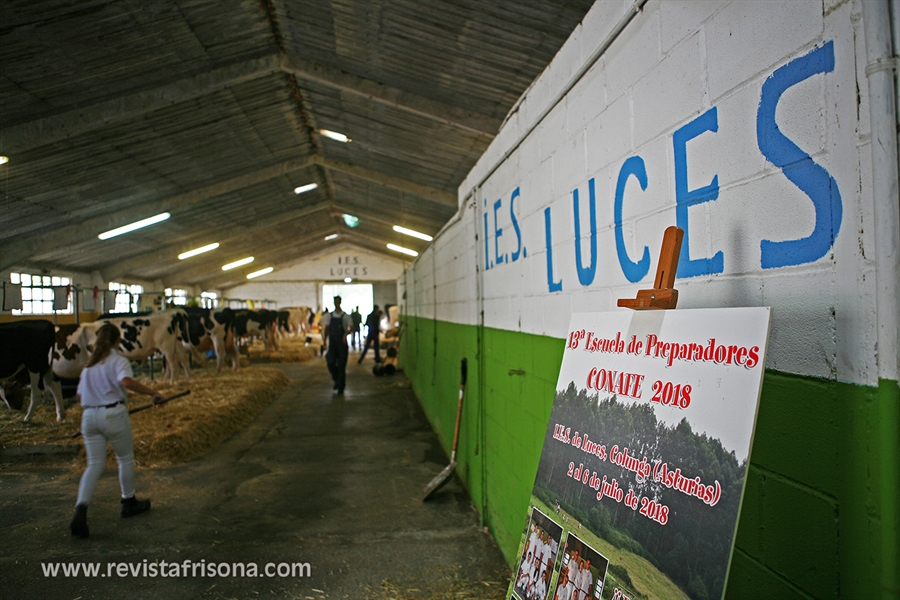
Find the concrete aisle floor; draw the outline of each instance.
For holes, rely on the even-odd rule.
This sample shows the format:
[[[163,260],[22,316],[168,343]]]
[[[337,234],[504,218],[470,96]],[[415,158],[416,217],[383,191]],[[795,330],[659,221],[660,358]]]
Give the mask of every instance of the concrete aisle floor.
[[[334,397],[323,357],[301,365],[279,365],[291,379],[292,384],[245,429],[202,458],[177,467],[153,470],[137,469],[138,496],[152,498],[152,511],[129,520],[120,519],[116,473],[108,468],[98,486],[89,513],[90,538],[72,539],[68,529],[80,474],[67,463],[6,462],[0,468],[0,598],[122,599],[158,598],[503,598],[509,571],[493,539],[479,525],[479,518],[461,484],[455,478],[427,503],[420,502],[423,486],[449,462],[403,375],[375,378],[370,358],[358,366],[351,351],[346,395]],[[302,577],[119,577],[107,564],[127,562],[142,572],[144,563],[200,563],[309,563],[310,575]],[[99,562],[103,577],[46,577],[41,562]]]

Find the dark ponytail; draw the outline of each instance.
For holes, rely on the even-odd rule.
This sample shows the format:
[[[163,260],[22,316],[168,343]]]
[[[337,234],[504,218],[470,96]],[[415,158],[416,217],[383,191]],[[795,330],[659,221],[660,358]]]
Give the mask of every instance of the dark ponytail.
[[[112,349],[117,347],[121,338],[120,332],[118,328],[110,323],[106,323],[99,328],[96,333],[96,340],[94,345],[94,349],[88,361],[86,367],[90,367],[95,365],[106,358]]]

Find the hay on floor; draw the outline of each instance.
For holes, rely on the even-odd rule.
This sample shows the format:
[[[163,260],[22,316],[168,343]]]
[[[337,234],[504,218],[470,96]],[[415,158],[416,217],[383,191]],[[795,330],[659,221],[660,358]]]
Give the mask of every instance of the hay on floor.
[[[266,351],[264,343],[256,338],[247,348],[251,361],[275,363],[301,363],[312,359],[320,354],[321,343],[316,343],[316,339],[308,345],[305,337],[291,337],[285,336],[278,343],[279,347],[278,351]]]
[[[159,380],[152,382],[143,377],[136,378],[167,397],[189,389],[191,394],[158,408],[145,410],[131,415],[136,463],[143,468],[161,467],[184,463],[205,453],[248,424],[290,381],[278,368],[252,367],[233,373],[198,372],[189,380],[181,378],[175,385],[168,385]],[[79,429],[82,410],[79,405],[68,408],[65,423],[57,424],[53,405],[39,406],[31,423],[23,423],[23,412],[0,409],[0,446],[9,447],[60,445],[81,445],[80,438],[72,439],[67,436]],[[129,410],[149,403],[150,397],[129,392]],[[114,467],[115,461],[110,447],[107,464]],[[84,453],[82,447],[77,466],[84,467]]]

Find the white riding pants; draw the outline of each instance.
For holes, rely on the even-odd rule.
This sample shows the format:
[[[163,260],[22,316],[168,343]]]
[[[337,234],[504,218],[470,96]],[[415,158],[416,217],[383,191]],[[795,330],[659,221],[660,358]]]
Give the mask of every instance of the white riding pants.
[[[86,408],[83,413],[81,430],[83,435],[87,458],[87,467],[80,482],[77,504],[89,504],[98,480],[104,468],[108,443],[112,444],[117,459],[122,498],[134,497],[134,463],[133,438],[129,415],[125,404],[120,404],[110,408]]]

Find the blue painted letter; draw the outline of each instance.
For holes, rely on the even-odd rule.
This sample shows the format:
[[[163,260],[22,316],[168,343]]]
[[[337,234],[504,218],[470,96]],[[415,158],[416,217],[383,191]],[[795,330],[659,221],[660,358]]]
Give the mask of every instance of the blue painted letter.
[[[545,223],[545,234],[547,265],[547,277],[549,292],[562,291],[562,281],[554,282],[553,277],[552,239],[551,226],[551,219],[550,206],[544,209]]]
[[[485,262],[484,267],[485,271],[490,269],[489,255],[488,232],[488,215],[486,211],[483,213],[484,227],[484,253]],[[484,206],[486,209],[486,198],[484,201]]]
[[[621,168],[618,176],[614,204],[614,216],[617,254],[622,270],[628,281],[634,283],[639,281],[648,273],[650,265],[650,256],[648,247],[644,247],[642,258],[636,263],[631,261],[627,254],[622,227],[623,198],[625,186],[629,176],[633,175],[637,178],[642,190],[646,190],[648,184],[645,164],[642,158],[638,156],[628,158]]]
[[[678,277],[691,277],[724,272],[724,260],[722,251],[716,252],[713,257],[704,259],[690,259],[689,248],[688,208],[693,205],[715,200],[719,192],[717,174],[709,185],[688,191],[687,159],[686,144],[692,139],[707,131],[716,132],[718,128],[717,119],[717,109],[714,107],[674,132],[673,137],[675,172],[676,204],[676,225],[684,231],[684,235],[677,272]]]
[[[513,192],[510,201],[510,215],[517,238],[517,247],[516,251],[512,253],[511,258],[513,262],[517,261],[522,251],[522,241],[521,230],[514,211],[514,204],[515,200],[520,194],[520,189],[517,187]]]
[[[497,212],[502,207],[502,199],[498,199],[493,205],[493,209],[495,240],[495,261],[498,265],[504,262],[504,257],[499,254],[499,238],[502,237],[502,228],[498,227]]]
[[[575,235],[575,251],[576,265],[579,282],[584,286],[589,286],[593,281],[595,276],[597,263],[597,239],[595,184],[593,177],[588,183],[589,189],[590,248],[591,258],[590,267],[584,268],[581,253],[580,217],[578,189],[573,190],[574,219]]]
[[[761,265],[763,269],[797,265],[812,262],[826,255],[832,247],[840,229],[842,217],[842,199],[836,182],[829,173],[781,132],[775,120],[777,105],[783,93],[792,86],[816,74],[832,72],[835,66],[833,42],[829,41],[823,46],[777,69],[763,84],[757,118],[757,139],[760,150],[770,162],[781,169],[786,177],[809,197],[813,204],[815,212],[815,224],[812,233],[806,238],[784,241],[761,240]]]

